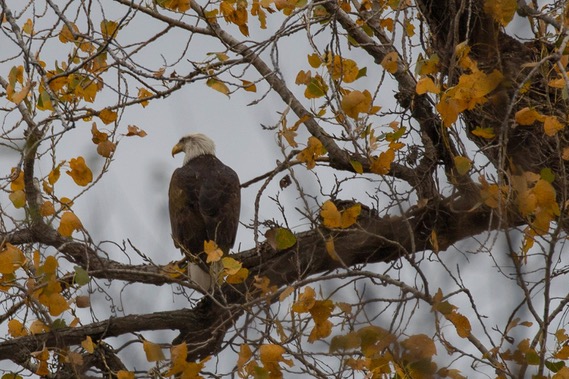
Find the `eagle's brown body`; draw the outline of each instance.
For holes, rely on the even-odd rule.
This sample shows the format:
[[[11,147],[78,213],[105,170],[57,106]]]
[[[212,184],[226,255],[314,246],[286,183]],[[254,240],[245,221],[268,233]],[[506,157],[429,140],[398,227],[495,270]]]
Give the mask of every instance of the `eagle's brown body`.
[[[238,175],[229,167],[225,165],[212,152],[194,156],[188,152],[191,147],[183,150],[184,144],[191,144],[196,142],[187,140],[195,135],[190,135],[180,140],[178,150],[186,152],[187,159],[183,166],[175,170],[171,179],[169,191],[169,208],[172,232],[174,243],[185,254],[189,256],[199,256],[204,262],[206,258],[202,253],[204,249],[204,241],[215,241],[225,254],[234,246],[239,221],[240,207],[240,187]]]

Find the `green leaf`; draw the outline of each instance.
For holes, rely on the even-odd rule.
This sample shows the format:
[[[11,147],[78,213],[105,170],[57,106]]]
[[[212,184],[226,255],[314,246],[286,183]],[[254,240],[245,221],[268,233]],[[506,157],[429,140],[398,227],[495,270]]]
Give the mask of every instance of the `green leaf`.
[[[75,283],[76,283],[81,286],[85,285],[89,282],[90,278],[88,273],[86,270],[79,266],[75,266],[74,268],[75,272],[75,276],[74,279]]]
[[[555,175],[551,169],[549,168],[544,168],[540,171],[540,175],[542,179],[552,184],[555,179]]]
[[[297,240],[295,236],[289,229],[283,228],[277,228],[275,236],[276,244],[276,249],[279,251],[287,249],[295,245]]]
[[[554,372],[554,373],[559,371],[561,368],[565,367],[565,362],[561,361],[554,362],[550,361],[545,361],[545,365],[550,371]]]

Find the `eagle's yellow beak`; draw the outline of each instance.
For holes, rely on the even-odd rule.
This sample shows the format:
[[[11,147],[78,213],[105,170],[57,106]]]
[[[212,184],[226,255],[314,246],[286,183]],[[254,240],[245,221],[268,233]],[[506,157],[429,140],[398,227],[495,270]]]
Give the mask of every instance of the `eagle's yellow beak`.
[[[173,147],[172,151],[172,155],[173,157],[177,154],[181,152],[182,152],[184,147],[182,143],[178,143]]]

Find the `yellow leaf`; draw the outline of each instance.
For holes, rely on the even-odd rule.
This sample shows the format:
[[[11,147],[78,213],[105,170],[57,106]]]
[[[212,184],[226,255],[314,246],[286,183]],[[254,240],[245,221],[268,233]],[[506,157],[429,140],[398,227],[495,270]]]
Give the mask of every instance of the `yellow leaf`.
[[[316,301],[315,296],[316,294],[313,288],[307,285],[304,290],[304,291],[300,296],[298,300],[292,305],[291,310],[297,313],[304,313],[309,312],[314,305]]]
[[[458,156],[454,157],[454,162],[456,170],[459,175],[463,175],[467,174],[470,170],[472,166],[472,162],[467,157],[461,156]]]
[[[562,151],[562,159],[567,161],[568,159],[569,161],[569,147],[564,147]]]
[[[493,128],[489,127],[488,128],[476,127],[475,129],[471,131],[472,134],[479,137],[487,139],[491,139],[495,138],[495,134]]]
[[[308,55],[308,61],[311,67],[316,68],[320,67],[321,63],[321,60],[318,54],[314,53],[310,55]]]
[[[60,169],[61,165],[65,162],[63,162],[58,165],[58,166],[51,170],[48,176],[48,183],[52,185],[56,183],[60,177]]]
[[[417,82],[416,89],[416,93],[420,95],[424,94],[428,92],[432,93],[437,94],[440,92],[440,88],[436,85],[430,77],[423,77]]]
[[[565,366],[563,367],[562,367],[553,375],[552,379],[568,379],[569,377],[569,368]]]
[[[320,213],[324,226],[328,228],[336,228],[340,227],[342,220],[341,214],[338,210],[336,206],[332,201],[328,200],[322,206]]]
[[[295,79],[295,84],[300,85],[302,84],[307,85],[309,84],[312,77],[310,71],[304,72],[306,71],[303,70],[299,71]]]
[[[81,346],[89,353],[91,354],[94,352],[95,348],[95,346],[90,336],[87,336],[86,339],[81,342]]]
[[[67,301],[64,296],[59,293],[51,293],[48,298],[48,304],[47,304],[50,315],[54,316],[58,316],[66,310],[69,309],[69,305]]]
[[[33,321],[29,328],[31,334],[33,335],[47,332],[49,331],[49,327],[39,320],[34,320],[36,321]]]
[[[118,115],[116,111],[113,111],[107,108],[105,108],[99,113],[99,117],[104,124],[107,125],[117,120]]]
[[[82,224],[78,217],[71,211],[67,211],[62,214],[60,224],[58,228],[58,232],[65,237],[70,237],[74,231],[78,231],[82,228]]]
[[[389,53],[385,56],[380,64],[385,70],[392,74],[396,73],[398,68],[398,55],[396,51],[394,51]]]
[[[342,56],[335,55],[331,61],[327,65],[333,79],[338,80],[342,79],[346,83],[350,83],[354,81],[358,78],[359,70],[356,62],[350,59],[346,59],[341,57]]]
[[[8,333],[13,337],[19,337],[28,335],[28,331],[25,327],[20,321],[16,319],[13,319],[8,322]]]
[[[553,79],[548,82],[548,86],[553,88],[557,88],[561,89],[566,87],[567,83],[566,83],[564,78],[562,76],[561,78]]]
[[[255,92],[257,91],[255,83],[249,82],[251,81],[242,80],[241,79],[244,90],[248,92]]]
[[[341,221],[340,228],[347,228],[351,226],[356,223],[357,219],[361,212],[361,204],[358,203],[346,209],[341,212]]]
[[[109,40],[107,39],[115,38],[119,28],[118,26],[119,26],[117,22],[113,21],[106,20],[102,20],[100,23],[100,30],[102,34],[104,39]]]
[[[549,136],[553,136],[557,134],[559,131],[564,129],[565,125],[564,125],[560,122],[558,120],[556,116],[546,116],[544,122],[544,128],[545,134]]]
[[[465,109],[463,102],[453,99],[451,89],[442,95],[440,102],[435,106],[440,115],[443,121],[444,126],[449,127],[458,119],[458,115]]]
[[[151,342],[147,340],[143,340],[143,348],[145,352],[147,361],[150,362],[160,361],[165,359],[165,357],[160,346],[160,345]]]
[[[207,80],[206,84],[211,88],[225,95],[229,96],[229,89],[226,84],[219,80],[215,78],[211,78]]]
[[[512,20],[517,9],[517,0],[484,0],[484,11],[488,14],[492,16],[495,20],[503,26],[505,26]]]
[[[22,102],[27,96],[32,86],[32,83],[29,79],[24,86],[19,90],[21,91],[16,91],[15,89],[12,85],[8,85],[7,89],[6,90],[6,98],[10,101],[16,104],[18,104]]]
[[[415,26],[409,21],[411,20],[406,20],[405,23],[405,29],[407,36],[411,37],[415,35]]]
[[[184,371],[188,364],[186,360],[188,350],[186,342],[181,344],[172,346],[170,349],[171,355],[171,364],[170,368],[165,375],[165,376],[169,377],[180,373]]]
[[[424,334],[416,334],[418,335],[413,335],[401,342],[401,345],[407,350],[403,356],[412,361],[416,361],[427,358],[430,358],[437,353],[435,343],[431,338]]]
[[[23,208],[26,204],[26,196],[24,191],[22,190],[17,190],[17,191],[10,193],[9,198],[15,208]]]
[[[383,175],[389,173],[391,167],[391,163],[392,163],[395,157],[395,152],[393,149],[389,149],[386,151],[380,153],[379,157],[375,158],[372,158],[371,166],[370,168],[372,172]]]
[[[152,97],[153,95],[151,92],[144,88],[140,88],[138,92],[138,98],[143,101],[140,102],[140,104],[144,107],[145,107],[149,104],[149,100],[142,100],[145,99]]]
[[[19,268],[23,265],[25,261],[25,257],[23,253],[20,249],[13,245],[9,243],[5,243],[0,254],[0,273],[5,274],[12,274]]]
[[[233,275],[237,273],[242,267],[242,263],[230,257],[225,257],[221,259],[225,274],[229,275]]]
[[[25,186],[24,179],[24,174],[23,170],[20,170],[18,176],[11,181],[10,185],[10,189],[13,191],[24,190]],[[15,177],[16,168],[12,168],[11,171],[11,177]]]
[[[74,38],[73,33],[77,34],[78,32],[79,34],[79,30],[77,27],[74,23],[69,23],[69,25],[71,25],[73,32],[68,28],[68,24],[67,23],[63,25],[62,29],[59,34],[59,40],[63,43],[65,43],[75,41],[75,36]]]
[[[71,176],[75,183],[80,186],[85,186],[92,182],[93,178],[92,172],[87,166],[83,157],[79,156],[70,160],[69,165],[72,171],[66,171],[67,174]]]
[[[282,292],[279,297],[279,301],[281,302],[285,300],[289,295],[293,293],[295,289],[291,286],[287,286]]]
[[[242,283],[248,278],[249,274],[249,270],[246,268],[240,268],[235,274],[229,275],[228,275],[226,279],[226,283],[231,284],[237,284]]]
[[[325,247],[328,254],[332,259],[336,261],[340,261],[340,258],[337,253],[335,249],[334,241],[333,237],[329,237],[331,238],[327,238],[325,242]]]
[[[426,75],[433,74],[438,72],[438,66],[440,59],[437,54],[433,54],[426,60],[420,55],[417,64],[417,68],[416,70],[419,75]]]
[[[40,214],[45,217],[53,215],[55,213],[55,209],[53,203],[50,201],[47,201],[43,202],[40,208]]]
[[[516,112],[515,117],[515,121],[520,125],[532,125],[536,121],[544,121],[545,117],[533,108],[526,107]]]
[[[252,358],[253,354],[249,346],[245,343],[244,343],[240,345],[240,349],[237,362],[238,370],[240,373],[244,371],[245,364]]]
[[[326,150],[323,145],[317,137],[311,136],[308,140],[307,147],[300,152],[297,156],[298,160],[305,163],[308,169],[314,168],[316,164],[316,159],[320,156],[326,153]]]
[[[207,263],[216,262],[220,260],[223,255],[223,252],[214,241],[204,241],[204,252],[205,252],[207,256],[206,261]]]
[[[554,357],[557,359],[565,360],[569,359],[569,346],[565,345],[559,350],[559,351],[554,354]]]
[[[366,90],[363,92],[356,90],[350,92],[343,97],[341,101],[341,106],[342,110],[346,113],[346,115],[354,119],[358,119],[359,113],[367,113],[370,111],[372,104],[372,100],[371,93]]]
[[[469,321],[465,316],[461,314],[456,312],[453,312],[445,315],[445,317],[454,325],[458,335],[462,338],[466,338],[470,335],[471,331],[471,325]]]
[[[24,33],[30,35],[30,36],[33,35],[33,24],[32,20],[28,18],[24,25],[23,24],[22,30]]]
[[[268,363],[274,363],[279,362],[284,360],[283,355],[286,350],[282,346],[274,344],[265,344],[260,346],[259,351],[259,357],[262,363],[266,365]]]

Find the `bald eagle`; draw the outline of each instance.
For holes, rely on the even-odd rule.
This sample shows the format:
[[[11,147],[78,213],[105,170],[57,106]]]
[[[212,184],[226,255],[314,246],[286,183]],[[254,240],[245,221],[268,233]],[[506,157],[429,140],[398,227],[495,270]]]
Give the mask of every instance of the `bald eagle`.
[[[169,209],[172,233],[175,246],[197,263],[193,258],[198,257],[205,263],[204,241],[215,241],[225,254],[233,247],[239,222],[240,206],[240,185],[238,176],[231,168],[223,164],[215,155],[215,146],[213,141],[202,133],[186,135],[172,148],[172,156],[184,151],[185,155],[182,167],[175,170],[170,181],[169,194]]]

